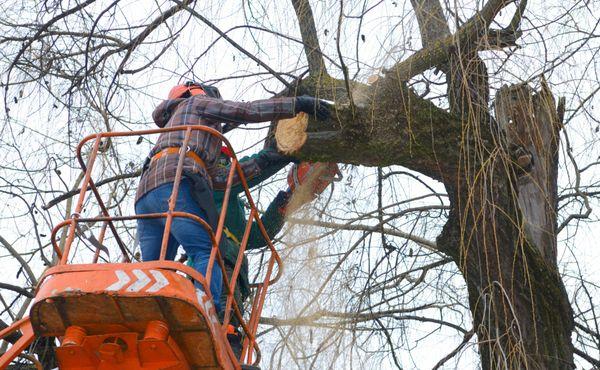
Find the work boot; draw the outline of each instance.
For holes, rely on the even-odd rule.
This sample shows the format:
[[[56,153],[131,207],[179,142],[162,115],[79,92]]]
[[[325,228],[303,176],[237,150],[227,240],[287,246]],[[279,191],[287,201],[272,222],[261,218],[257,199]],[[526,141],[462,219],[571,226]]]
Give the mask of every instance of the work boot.
[[[236,358],[239,360],[241,356],[243,347],[242,345],[241,336],[240,332],[232,325],[228,325],[227,332],[227,339],[232,350]]]
[[[239,360],[241,356],[243,347],[241,338],[241,334],[237,328],[232,325],[228,325],[227,332],[227,339],[232,350],[236,358]],[[256,366],[251,365],[241,364],[241,370],[260,370],[260,368]]]

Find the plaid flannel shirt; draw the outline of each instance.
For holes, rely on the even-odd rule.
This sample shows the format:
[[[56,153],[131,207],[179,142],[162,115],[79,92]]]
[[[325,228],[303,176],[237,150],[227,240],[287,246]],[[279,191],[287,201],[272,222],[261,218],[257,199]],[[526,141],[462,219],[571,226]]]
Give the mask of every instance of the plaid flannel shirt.
[[[158,127],[174,127],[184,125],[200,125],[210,127],[222,133],[222,123],[254,123],[293,117],[295,113],[295,98],[277,98],[247,102],[227,101],[202,95],[197,95],[187,98],[172,99],[163,101],[153,112],[153,119]],[[183,168],[184,173],[198,173],[206,177],[215,188],[221,188],[226,185],[220,182],[226,180],[227,174],[220,173],[227,170],[217,168],[216,163],[219,156],[222,143],[220,139],[203,131],[192,131],[187,149],[197,154],[205,163],[208,173],[189,156],[185,156]],[[163,156],[151,162],[149,167],[141,176],[136,195],[136,201],[148,192],[161,185],[174,181],[179,155],[174,154]],[[149,154],[150,158],[165,148],[170,147],[181,147],[186,131],[174,131],[160,134],[156,144]],[[255,176],[260,170],[254,160],[241,165],[244,173],[248,177]]]

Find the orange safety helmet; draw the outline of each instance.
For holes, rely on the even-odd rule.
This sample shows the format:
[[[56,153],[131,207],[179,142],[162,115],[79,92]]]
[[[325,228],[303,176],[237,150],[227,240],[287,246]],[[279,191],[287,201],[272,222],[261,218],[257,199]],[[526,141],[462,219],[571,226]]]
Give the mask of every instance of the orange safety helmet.
[[[200,84],[190,81],[189,81],[184,84],[174,86],[169,92],[168,99],[175,99],[185,97],[189,92],[189,96],[200,95],[206,95],[206,93]]]

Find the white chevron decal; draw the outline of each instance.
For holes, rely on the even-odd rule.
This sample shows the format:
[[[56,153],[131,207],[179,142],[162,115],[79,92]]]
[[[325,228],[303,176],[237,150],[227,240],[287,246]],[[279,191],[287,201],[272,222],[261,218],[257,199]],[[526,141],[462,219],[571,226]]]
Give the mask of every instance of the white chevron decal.
[[[196,293],[197,299],[199,303],[204,309],[204,310],[209,317],[210,322],[214,325],[212,326],[218,327],[219,323],[219,322],[216,316],[212,313],[211,309],[213,306],[212,300],[208,299],[207,295],[206,295],[202,289],[196,288]]]
[[[151,282],[151,280],[142,270],[138,269],[134,269],[133,271],[132,269],[133,274],[139,279],[136,281],[125,290],[128,292],[137,292],[144,288],[147,284]]]
[[[146,291],[152,293],[159,291],[159,290],[168,285],[169,285],[169,282],[161,272],[157,270],[149,270],[150,274],[153,276],[156,281],[156,283],[149,287]]]
[[[206,295],[203,290],[199,289],[200,288],[195,288],[196,292],[196,296],[199,304],[203,306],[204,306],[204,297],[206,297]]]
[[[115,273],[118,279],[119,280],[105,289],[108,290],[113,291],[117,291],[119,290],[129,283],[131,279],[123,270],[115,270]]]

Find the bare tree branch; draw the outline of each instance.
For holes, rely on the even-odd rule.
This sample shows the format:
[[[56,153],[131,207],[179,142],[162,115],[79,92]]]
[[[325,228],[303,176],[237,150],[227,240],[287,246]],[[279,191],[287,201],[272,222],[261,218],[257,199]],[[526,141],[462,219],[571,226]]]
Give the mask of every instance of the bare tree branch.
[[[308,61],[309,70],[311,75],[318,76],[322,74],[328,74],[324,63],[323,54],[320,47],[318,36],[311,6],[308,0],[291,0],[293,6],[296,13],[300,29],[301,37],[303,41],[305,53]]]

